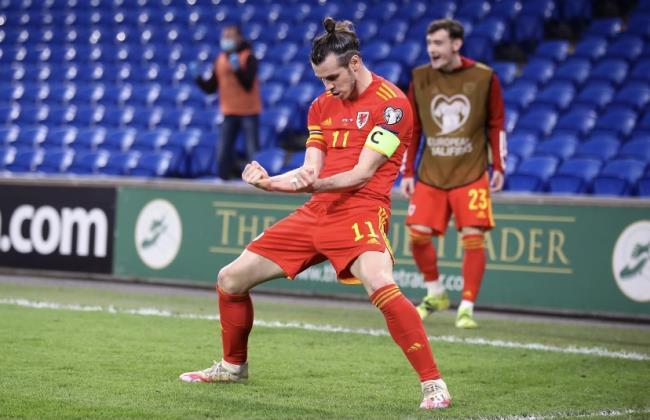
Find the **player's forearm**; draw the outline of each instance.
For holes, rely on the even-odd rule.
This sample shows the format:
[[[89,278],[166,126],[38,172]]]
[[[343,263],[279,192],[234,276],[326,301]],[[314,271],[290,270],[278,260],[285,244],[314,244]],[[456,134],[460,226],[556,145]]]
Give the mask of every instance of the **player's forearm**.
[[[366,185],[374,174],[361,168],[357,165],[353,169],[325,178],[317,179],[313,185],[313,192],[341,192],[354,191],[359,189]]]

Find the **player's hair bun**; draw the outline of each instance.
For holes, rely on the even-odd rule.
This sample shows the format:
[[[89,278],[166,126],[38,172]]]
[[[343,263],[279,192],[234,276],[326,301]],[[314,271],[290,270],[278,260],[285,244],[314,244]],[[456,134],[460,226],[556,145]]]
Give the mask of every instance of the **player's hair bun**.
[[[335,32],[336,26],[336,21],[331,17],[326,17],[323,22],[323,25],[325,29],[328,34],[332,34]]]

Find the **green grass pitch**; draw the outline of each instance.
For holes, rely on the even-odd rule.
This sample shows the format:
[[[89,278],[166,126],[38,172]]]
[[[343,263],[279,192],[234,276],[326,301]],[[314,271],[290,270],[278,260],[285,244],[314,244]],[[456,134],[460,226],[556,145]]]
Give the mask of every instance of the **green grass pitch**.
[[[610,326],[587,323],[511,319],[478,315],[481,329],[461,332],[453,327],[453,312],[437,314],[425,322],[436,358],[453,396],[453,408],[432,413],[419,411],[420,393],[417,377],[389,336],[367,333],[385,327],[381,313],[371,306],[354,307],[256,299],[256,319],[265,322],[254,327],[249,344],[250,380],[245,384],[184,384],[176,379],[181,372],[207,367],[220,356],[219,322],[200,318],[216,314],[216,296],[98,289],[91,287],[0,283],[0,417],[37,418],[407,418],[526,417],[556,418],[564,416],[646,418],[650,416],[650,328],[635,326]],[[135,307],[169,311],[155,317],[127,312]],[[62,307],[34,308],[14,303],[19,298],[28,303],[49,301]],[[72,310],[70,305],[89,305],[91,310]],[[343,328],[338,331],[321,331],[325,325]],[[624,359],[624,355],[634,353],[643,360]],[[582,353],[570,353],[575,346],[590,350]],[[176,314],[196,314],[198,319],[182,318]],[[608,356],[599,355],[604,349],[613,353]],[[303,325],[295,322],[312,324],[312,331]],[[518,346],[510,347],[504,342],[515,342]],[[543,345],[538,350],[531,343]]]

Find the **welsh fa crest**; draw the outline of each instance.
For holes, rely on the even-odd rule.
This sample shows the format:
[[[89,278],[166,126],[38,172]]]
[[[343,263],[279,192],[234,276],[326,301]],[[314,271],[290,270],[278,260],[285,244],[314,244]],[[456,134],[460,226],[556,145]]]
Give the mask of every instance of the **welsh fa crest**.
[[[356,120],[356,124],[359,129],[363,128],[366,124],[368,122],[369,116],[369,112],[365,111],[361,112],[358,112]]]

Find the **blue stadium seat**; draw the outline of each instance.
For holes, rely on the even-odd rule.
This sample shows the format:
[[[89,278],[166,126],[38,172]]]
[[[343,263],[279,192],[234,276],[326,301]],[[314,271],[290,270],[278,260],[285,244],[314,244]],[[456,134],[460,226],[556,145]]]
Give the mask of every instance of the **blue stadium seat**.
[[[621,19],[617,18],[605,18],[601,19],[597,19],[593,20],[591,24],[583,34],[585,36],[592,35],[603,36],[610,39],[616,36],[622,30],[623,26]]]
[[[288,45],[292,43],[296,43],[296,53],[299,49],[299,46],[304,45],[309,45],[312,39],[314,39],[323,26],[319,25],[312,21],[304,21],[301,23],[296,25],[295,29],[288,32],[286,40],[283,44]],[[304,57],[298,57],[294,54],[292,58],[300,58],[304,59]],[[285,63],[291,61],[285,59]]]
[[[73,104],[81,106],[86,106],[89,104],[95,104],[99,102],[104,96],[104,92],[106,91],[106,87],[100,83],[93,83],[88,85],[77,85],[77,91],[73,99]]]
[[[523,2],[522,5],[521,15],[532,16],[536,16],[541,18],[546,21],[556,17],[557,15],[555,0],[539,0],[541,1],[529,2]]]
[[[471,21],[479,21],[486,17],[490,11],[491,7],[490,2],[483,0],[469,0],[462,3],[455,13],[455,18],[464,18]]]
[[[558,164],[558,159],[551,157],[532,157],[521,162],[516,173],[508,177],[507,182],[508,190],[518,192],[539,192],[544,191],[548,179],[554,174]]]
[[[45,150],[41,161],[35,165],[34,171],[39,173],[56,174],[65,173],[73,161],[75,153],[72,149],[52,149],[50,150]]]
[[[163,108],[159,119],[152,128],[155,127],[177,130],[183,130],[192,125],[192,121],[194,113],[194,109],[189,107],[179,109],[171,108]]]
[[[30,172],[34,170],[38,164],[42,161],[44,153],[42,149],[20,149],[18,147],[13,161],[4,165],[4,169],[11,172],[20,173]]]
[[[650,102],[650,88],[647,82],[646,83],[640,82],[632,82],[624,85],[621,88],[614,97],[611,105],[619,105],[629,107],[637,111],[643,111]]]
[[[492,68],[496,73],[503,87],[507,87],[509,85],[514,81],[517,74],[517,64],[513,62],[499,61],[492,63]]]
[[[287,172],[296,169],[300,167],[304,164],[305,158],[305,150],[295,151],[287,154],[287,158],[284,166],[280,172]]]
[[[649,166],[644,175],[644,176],[637,181],[638,194],[640,197],[649,198],[650,196],[650,168]]]
[[[650,138],[640,138],[638,139],[634,139],[624,144],[618,152],[617,159],[633,159],[640,160],[647,163],[650,163]]]
[[[567,41],[557,40],[551,40],[542,42],[538,45],[534,55],[537,58],[543,58],[551,60],[557,63],[564,61],[567,57],[569,49],[569,44]]]
[[[10,145],[19,149],[29,149],[38,147],[45,139],[47,135],[48,129],[46,126],[30,126],[28,127],[21,127],[14,141]]]
[[[597,64],[591,71],[589,78],[591,80],[604,80],[616,86],[620,84],[625,80],[629,66],[625,60],[617,59],[604,59]]]
[[[70,123],[80,127],[93,126],[99,124],[101,124],[106,114],[106,109],[102,106],[85,106],[81,105],[76,108],[76,112],[73,119]]]
[[[189,129],[184,131],[175,132],[171,134],[166,144],[162,146],[163,150],[169,151],[173,154],[174,159],[171,165],[171,174],[183,177],[188,176],[188,161],[193,149],[196,145],[198,143],[201,132],[197,129]]]
[[[104,143],[107,133],[106,128],[102,127],[95,127],[91,128],[81,128],[78,130],[76,139],[74,143],[72,144],[75,150],[85,151],[94,150],[100,147]]]
[[[519,113],[515,109],[507,108],[506,107],[505,114],[505,119],[504,126],[507,133],[511,133],[515,128],[519,117]]]
[[[137,132],[134,128],[125,128],[119,129],[120,128],[108,130],[104,142],[99,146],[103,149],[108,150],[113,152],[118,151],[128,151],[133,143]]]
[[[22,94],[19,99],[21,104],[34,104],[43,102],[49,95],[50,89],[47,84],[26,84],[23,88]]]
[[[583,87],[578,95],[574,100],[574,104],[585,104],[593,106],[598,110],[602,110],[606,105],[610,103],[614,95],[615,89],[608,82],[600,81],[595,81],[587,84]]]
[[[522,110],[528,107],[529,104],[534,100],[537,90],[534,83],[529,82],[519,83],[521,82],[516,82],[504,90],[504,101],[507,107],[511,107],[517,110]]]
[[[151,177],[163,177],[171,175],[173,155],[170,151],[152,151],[142,153],[136,165],[130,170],[130,175],[134,176]]]
[[[504,19],[507,23],[513,21],[516,16],[521,12],[522,6],[521,2],[518,0],[503,0],[498,2],[494,2],[491,9],[490,16],[492,16]]]
[[[524,129],[534,133],[539,136],[546,136],[551,133],[557,121],[558,117],[557,113],[555,111],[547,109],[531,109],[520,117],[517,122],[516,129]]]
[[[593,128],[596,123],[596,114],[593,110],[573,109],[564,114],[559,118],[555,127],[555,132],[563,132],[574,133],[579,136],[583,136],[589,133]]]
[[[321,92],[316,89],[315,84],[303,82],[295,85],[290,86],[285,90],[283,100],[291,102],[298,105],[300,107],[304,107],[310,104],[313,99]]]
[[[555,82],[551,82],[544,88],[540,91],[537,94],[534,104],[545,104],[559,111],[567,108],[573,99],[575,94],[575,89],[573,83],[566,81],[559,81]]]
[[[105,165],[98,167],[97,172],[101,174],[120,176],[129,175],[132,169],[136,166],[141,155],[141,152],[137,151],[129,151],[125,152],[111,152],[108,156]]]
[[[610,159],[616,155],[620,147],[620,143],[617,137],[611,134],[599,134],[597,135],[589,136],[585,142],[579,145],[575,153],[574,157],[579,158],[583,158],[596,159],[603,162]]]
[[[635,60],[642,54],[644,42],[641,38],[634,36],[629,36],[621,36],[609,44],[606,52],[607,58],[614,58],[623,59],[629,62],[633,62]]]
[[[97,151],[80,151],[75,154],[71,164],[67,169],[67,173],[73,174],[86,175],[96,174],[99,168],[105,166],[106,163],[110,154],[104,150]]]
[[[630,79],[646,83],[650,80],[650,57],[638,60],[632,69],[631,73],[629,75]]]
[[[495,17],[489,17],[480,21],[473,29],[472,36],[489,39],[493,45],[500,43],[504,37],[506,29],[506,23],[503,18]]]
[[[391,51],[391,47],[390,44],[384,41],[372,41],[365,45],[363,51],[363,55],[364,59],[369,63],[371,63],[383,60],[387,58]]]
[[[19,133],[20,129],[18,126],[14,125],[12,126],[0,126],[0,147],[4,147],[9,145],[15,141]]]
[[[505,171],[506,178],[510,176],[511,174],[515,173],[518,167],[521,160],[517,155],[509,155],[507,158],[506,164]]]
[[[389,81],[397,85],[402,81],[402,66],[400,63],[391,61],[384,61],[376,63],[372,67],[372,71],[383,77]]]
[[[157,83],[147,83],[140,85],[134,85],[132,93],[129,102],[130,105],[147,106],[153,106],[156,102],[160,96],[161,86]],[[178,87],[168,87],[163,91],[175,91]]]
[[[428,4],[423,1],[414,1],[410,3],[409,7],[399,7],[395,16],[391,21],[402,19],[406,22],[414,22],[419,20],[425,16],[429,9]]]
[[[2,98],[6,101],[8,100],[12,101],[16,101],[20,99],[23,94],[25,89],[23,85],[19,83],[14,83],[8,82],[10,83],[3,84],[0,88],[0,98]]]
[[[398,61],[408,68],[414,67],[418,64],[418,59],[420,56],[422,50],[423,41],[419,40],[407,40],[399,44],[399,48],[391,48],[389,54],[385,59],[392,61]]]
[[[592,4],[591,0],[574,0],[570,1],[563,1],[558,4],[559,8],[558,13],[561,19],[570,21],[577,20],[591,20],[592,14]]]
[[[259,65],[257,69],[257,77],[262,84],[269,80],[275,71],[275,64],[271,63],[267,61],[262,61]]]
[[[171,130],[164,128],[158,128],[160,129],[139,131],[136,135],[132,145],[129,150],[149,151],[162,149],[169,140],[171,134]]]
[[[533,153],[535,149],[537,142],[537,137],[535,134],[528,132],[516,132],[509,136],[508,145],[508,150],[509,154],[517,156],[523,160],[528,159]]]
[[[648,23],[650,13],[641,14],[639,13],[633,13],[630,17],[627,23],[627,33],[635,35],[645,39],[646,40],[650,40],[650,26]]]
[[[637,131],[641,132],[645,132],[646,134],[650,134],[650,111],[646,111],[641,117],[636,125]]]
[[[299,61],[295,63],[290,63],[283,65],[275,67],[269,81],[282,83],[286,85],[294,85],[298,83],[302,77],[305,70],[305,65]]]
[[[133,116],[132,120],[125,124],[142,129],[151,129],[156,128],[161,121],[162,120],[163,112],[161,107],[146,108],[139,107],[134,109]]]
[[[407,32],[409,28],[409,24],[408,21],[397,19],[388,22],[384,25],[382,25],[382,29],[383,39],[391,44],[395,44],[399,43],[400,49],[406,38]]]
[[[567,159],[573,155],[578,145],[578,141],[575,135],[567,134],[557,134],[537,144],[534,154],[536,156],[549,156],[558,158],[561,161]]]
[[[0,145],[0,170],[4,170],[5,165],[10,164],[14,161],[17,152],[16,148],[8,146]]]
[[[271,47],[267,52],[266,59],[271,61],[279,65],[286,64],[292,62],[296,56],[298,51],[298,47],[295,43],[289,42],[284,42]]]
[[[370,42],[378,34],[379,28],[378,24],[373,20],[364,19],[355,26],[356,33],[358,37],[362,44],[366,42]]]
[[[42,142],[41,147],[48,149],[60,149],[64,148],[73,147],[78,131],[78,129],[74,127],[63,127],[59,128],[50,128],[44,141]]]
[[[69,83],[63,83],[61,84],[57,84],[51,87],[48,97],[46,99],[47,104],[50,105],[56,104],[57,105],[68,104],[76,94],[76,85]]]
[[[217,171],[215,157],[218,138],[215,132],[203,132],[191,152],[187,170],[189,176],[194,178],[208,175],[217,176]]]
[[[557,67],[554,74],[554,78],[558,80],[567,80],[572,82],[577,85],[582,84],[589,76],[591,69],[591,65],[589,59],[579,58],[571,58],[566,61]]]
[[[544,32],[544,26],[542,17],[531,15],[522,15],[520,14],[514,22],[513,37],[513,41],[526,47],[531,47],[543,38]]]
[[[607,162],[597,177],[593,180],[593,193],[599,195],[621,196],[632,195],[634,192],[635,183],[642,177],[646,164],[647,163],[631,159],[622,159],[620,160],[614,160]]]
[[[20,111],[17,117],[14,121],[20,125],[35,125],[39,124],[44,121],[47,117],[49,112],[49,107],[46,105],[22,105],[19,109]]]
[[[260,94],[264,107],[270,107],[274,106],[277,102],[281,100],[284,92],[284,86],[280,83],[276,83],[270,82],[261,85],[260,90]]]
[[[612,108],[605,111],[605,114],[599,115],[594,128],[594,132],[610,132],[620,137],[627,137],[632,131],[635,125],[637,116],[636,112],[629,109]]]
[[[273,132],[276,137],[272,143],[273,145],[277,144],[286,132],[287,128],[289,128],[289,123],[291,119],[292,109],[287,106],[278,106],[272,109],[263,110],[260,116],[260,125],[265,126],[269,126],[273,128]]]
[[[560,166],[554,175],[548,180],[549,192],[556,194],[580,194],[587,193],[592,182],[599,172],[602,166],[602,162],[598,160],[581,158],[575,158],[564,161]]]
[[[282,173],[286,157],[286,153],[284,149],[279,148],[275,147],[270,148],[262,149],[255,154],[254,158],[259,164],[265,168],[270,176],[273,176]]]
[[[490,63],[493,59],[493,49],[494,47],[492,42],[489,38],[471,35],[465,38],[461,51],[465,55],[471,57],[476,60],[485,63]]]
[[[10,124],[17,120],[20,113],[20,107],[13,104],[9,105],[5,104],[0,104],[0,124]]]

